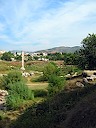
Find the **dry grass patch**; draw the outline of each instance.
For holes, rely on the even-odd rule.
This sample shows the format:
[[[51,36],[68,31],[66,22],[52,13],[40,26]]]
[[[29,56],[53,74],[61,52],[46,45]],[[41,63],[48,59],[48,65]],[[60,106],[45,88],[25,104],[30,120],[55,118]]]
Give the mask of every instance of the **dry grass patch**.
[[[27,84],[29,88],[33,90],[40,89],[46,89],[48,87],[48,83],[44,82],[33,82],[35,83]]]

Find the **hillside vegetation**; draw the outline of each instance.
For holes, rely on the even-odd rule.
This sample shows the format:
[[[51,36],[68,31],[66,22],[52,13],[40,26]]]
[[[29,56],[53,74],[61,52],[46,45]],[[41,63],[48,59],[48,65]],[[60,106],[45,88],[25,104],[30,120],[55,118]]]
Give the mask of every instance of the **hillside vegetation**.
[[[26,110],[23,115],[22,115],[10,126],[13,128],[27,128],[25,127],[34,128],[96,128],[96,84],[92,84],[86,83],[83,88],[75,88],[68,90],[64,89],[60,91],[58,91],[51,97],[47,97],[47,99],[45,101],[38,104],[33,104],[35,105],[31,107]],[[82,42],[83,46],[83,49],[76,53],[77,57],[75,60],[75,64],[77,63],[78,66],[83,69],[96,69],[96,34],[90,34],[85,38],[84,38]]]
[[[96,85],[88,85],[84,88],[79,88],[72,91],[63,91],[56,95],[51,99],[49,99],[43,102],[33,106],[27,109],[24,113],[24,114],[19,117],[14,123],[14,126],[12,123],[11,127],[14,128],[52,128],[90,128],[96,128],[96,90]]]
[[[82,69],[96,70],[96,34],[90,34],[82,41],[83,47],[84,48],[79,50],[81,51],[76,52],[73,54],[64,54],[64,61],[62,64],[54,61],[54,62],[50,61],[45,63],[40,61],[36,64],[35,62],[26,62],[25,67],[28,74],[32,71],[33,71],[34,76],[29,76],[26,78],[22,76],[20,72],[16,73],[12,73],[12,72],[20,69],[21,68],[15,65],[14,66],[14,67],[8,64],[8,69],[4,70],[4,68],[2,64],[2,68],[3,67],[2,71],[8,73],[3,76],[2,77],[0,81],[2,88],[6,89],[7,90],[9,94],[6,98],[6,104],[8,108],[8,110],[2,111],[0,114],[0,127],[3,128],[96,128],[96,72],[93,73],[94,78],[93,80],[91,76],[84,72],[82,73]],[[31,87],[32,85],[33,87],[33,82],[38,83],[40,88],[38,90],[35,86],[35,89],[33,90],[28,86],[32,83]],[[47,83],[47,87],[40,89],[42,87],[40,87],[42,83]],[[14,118],[10,118],[10,116],[13,116]],[[4,64],[6,65],[4,61],[3,63]],[[10,73],[9,70],[12,70]],[[60,54],[55,54],[58,55]],[[81,85],[83,86],[78,86]]]

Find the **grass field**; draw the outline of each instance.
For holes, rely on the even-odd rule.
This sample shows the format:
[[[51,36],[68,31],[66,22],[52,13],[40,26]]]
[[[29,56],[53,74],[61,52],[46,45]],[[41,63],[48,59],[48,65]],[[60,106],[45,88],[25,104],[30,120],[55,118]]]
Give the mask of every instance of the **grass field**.
[[[43,75],[39,73],[42,72],[43,67],[49,62],[35,61],[36,62],[31,61],[33,62],[29,62],[25,63],[25,66],[26,72],[33,72],[35,73],[31,76],[29,77],[24,77],[26,83],[31,90],[33,90],[34,94],[34,100],[29,100],[24,102],[17,111],[6,111],[5,115],[3,115],[2,110],[0,114],[1,118],[1,120],[2,126],[0,123],[0,127],[2,128],[6,127],[7,128],[7,123],[8,125],[12,122],[10,121],[15,121],[18,117],[18,121],[17,119],[19,125],[22,125],[19,127],[18,126],[15,128],[21,128],[22,126],[25,128],[30,127],[32,124],[33,126],[32,128],[34,127],[34,123],[35,123],[39,126],[35,128],[41,128],[39,127],[45,128],[48,122],[48,127],[52,127],[49,125],[53,123],[57,124],[59,120],[59,122],[62,127],[66,124],[63,125],[63,123],[66,123],[62,120],[66,120],[69,116],[70,118],[69,110],[74,109],[71,107],[74,107],[76,103],[86,95],[87,95],[88,91],[92,91],[91,90],[89,87],[87,90],[83,88],[75,88],[76,84],[76,81],[81,81],[81,78],[76,78],[71,80],[67,80],[66,86],[67,86],[62,92],[55,96],[51,99],[46,102],[43,102],[47,100],[48,92],[47,90],[48,84],[47,82],[36,82],[41,75]],[[7,73],[12,70],[20,70],[21,64],[21,62],[2,62],[4,61],[0,62],[0,73]],[[58,61],[54,63],[56,63],[60,66],[61,66],[63,62],[59,63],[61,62]],[[69,67],[65,67],[64,70],[65,71],[69,69]],[[75,109],[78,110],[78,109],[79,108]],[[68,114],[69,114],[68,117],[67,115]],[[44,123],[42,122],[43,120],[44,122]],[[58,126],[57,126],[58,128],[60,127]],[[77,116],[79,117],[78,114]],[[20,119],[21,117],[21,120],[19,120]],[[96,88],[95,86],[94,88]],[[44,118],[43,116],[44,114]],[[25,127],[24,125],[25,123]],[[29,127],[28,125],[29,123]],[[69,126],[68,128],[70,128]],[[37,71],[39,72],[36,72]],[[40,104],[37,104],[38,103]],[[87,105],[86,106],[87,108]],[[69,125],[69,122],[68,123]]]
[[[48,83],[42,82],[34,82],[30,84],[27,84],[29,88],[33,90],[40,89],[47,89],[48,85]]]

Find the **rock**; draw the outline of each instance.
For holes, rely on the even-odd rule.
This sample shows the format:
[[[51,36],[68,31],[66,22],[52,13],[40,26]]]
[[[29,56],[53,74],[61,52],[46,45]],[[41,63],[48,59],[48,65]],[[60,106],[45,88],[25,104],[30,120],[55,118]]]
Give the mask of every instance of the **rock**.
[[[76,86],[80,87],[84,87],[84,85],[80,82],[76,82]]]
[[[76,72],[71,76],[73,77],[77,76],[77,72]]]
[[[64,76],[67,78],[71,78],[72,77],[71,74],[68,74]]]
[[[83,82],[85,83],[89,83],[88,82],[87,78],[83,78]]]
[[[6,108],[6,97],[8,94],[9,93],[5,90],[0,90],[0,110],[5,110]]]

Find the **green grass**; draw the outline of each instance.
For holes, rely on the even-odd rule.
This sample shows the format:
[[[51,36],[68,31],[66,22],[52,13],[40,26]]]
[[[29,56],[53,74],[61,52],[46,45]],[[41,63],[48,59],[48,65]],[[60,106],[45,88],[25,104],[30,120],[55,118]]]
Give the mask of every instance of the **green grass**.
[[[62,73],[63,75],[70,74],[74,74],[76,71],[79,76],[82,72],[82,70],[77,67],[73,65],[64,65],[62,69]]]
[[[84,92],[83,93],[83,89],[82,92],[77,91],[77,92],[64,93],[66,92],[61,93],[56,96],[53,97],[53,99],[42,102],[44,100],[46,100],[47,92],[46,90],[48,86],[48,83],[46,82],[35,82],[37,78],[41,75],[39,74],[32,75],[34,76],[28,78],[27,79],[27,85],[29,89],[34,91],[35,98],[33,99],[35,100],[29,100],[29,99],[25,101],[26,100],[20,100],[23,98],[21,98],[14,93],[12,97],[11,98],[13,101],[13,106],[10,108],[18,108],[21,110],[24,106],[24,111],[26,108],[26,110],[23,115],[20,116],[15,123],[14,128],[35,128],[51,128],[51,125],[55,125],[53,126],[54,128],[56,123],[60,123],[60,120],[62,120],[62,118],[66,118],[66,112],[67,108],[69,111],[80,99],[80,97],[83,98],[83,96],[87,95],[87,93],[90,89]],[[28,72],[33,71],[43,71],[44,66],[49,62],[43,62],[38,61],[36,62],[25,63],[25,67]],[[13,65],[16,69],[20,69],[21,63],[22,62],[18,63],[6,62],[7,63],[3,62],[2,61],[2,65],[0,62],[0,66],[2,66],[3,68],[2,72],[9,72],[10,68],[9,69],[4,71],[4,66],[7,68],[8,66]],[[70,72],[72,70],[68,68],[70,67],[65,68],[63,71],[65,71],[61,74],[66,74],[66,71]],[[77,71],[77,69],[72,69],[75,71]],[[28,106],[32,106],[30,107],[28,109]],[[30,78],[31,78],[31,82],[30,79]],[[12,70],[14,70],[13,68]],[[16,98],[17,96],[17,100]]]
[[[32,62],[27,62],[25,65],[26,70],[28,71],[32,70],[33,71],[37,71],[42,72],[44,67],[48,62],[38,61],[30,61]]]
[[[38,81],[38,77],[39,79],[41,75],[39,74],[35,74],[31,77],[28,77],[27,80],[27,86],[32,90],[40,90],[44,89],[45,90],[48,86],[48,82],[36,82]]]
[[[6,115],[4,111],[0,110],[0,120],[4,120],[2,119],[6,118]]]
[[[12,71],[15,70],[19,70],[21,65],[21,62],[10,62],[4,61],[0,61],[0,73],[3,73],[1,74],[8,73],[11,69]]]

